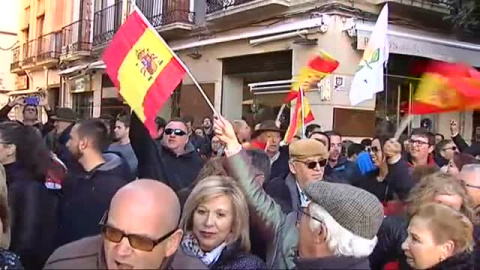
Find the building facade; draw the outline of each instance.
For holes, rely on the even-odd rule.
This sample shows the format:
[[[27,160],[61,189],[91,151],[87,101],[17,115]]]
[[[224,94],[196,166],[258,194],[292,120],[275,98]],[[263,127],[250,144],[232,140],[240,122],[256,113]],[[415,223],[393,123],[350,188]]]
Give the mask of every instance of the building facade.
[[[97,117],[103,114],[114,115],[127,107],[105,72],[105,66],[101,59],[101,54],[129,13],[135,7],[141,10],[160,34],[186,64],[216,108],[229,119],[245,119],[252,124],[277,116],[292,80],[311,57],[320,50],[326,51],[341,63],[338,69],[307,93],[316,121],[325,130],[333,129],[348,137],[357,138],[371,136],[376,118],[386,118],[398,122],[409,106],[421,73],[418,68],[430,60],[459,61],[480,67],[480,45],[460,40],[444,18],[448,13],[448,7],[437,0],[402,1],[398,0],[319,1],[308,0],[79,0],[43,0],[62,14],[61,40],[56,69],[47,67],[37,71],[44,75],[32,85],[39,83],[51,88],[58,77],[60,92],[57,105],[71,107],[85,117]],[[350,106],[348,94],[352,80],[378,14],[386,2],[390,8],[389,29],[390,59],[385,78],[386,90],[371,100],[354,107]],[[167,119],[173,116],[193,115],[197,124],[211,112],[190,77],[186,77],[159,114]],[[469,140],[478,136],[473,124],[480,120],[475,112],[462,112],[416,117],[411,127],[419,126],[422,118],[430,118],[433,123],[432,131],[449,134],[449,123],[452,118],[459,122],[462,135]],[[28,58],[30,38],[22,38],[19,51],[21,66],[15,70],[19,74],[40,66]],[[289,116],[288,107],[282,118],[287,125]],[[56,31],[60,28],[52,27],[41,32]],[[30,35],[39,31],[29,27]],[[22,2],[43,2],[38,0]],[[32,17],[38,18],[38,12]]]

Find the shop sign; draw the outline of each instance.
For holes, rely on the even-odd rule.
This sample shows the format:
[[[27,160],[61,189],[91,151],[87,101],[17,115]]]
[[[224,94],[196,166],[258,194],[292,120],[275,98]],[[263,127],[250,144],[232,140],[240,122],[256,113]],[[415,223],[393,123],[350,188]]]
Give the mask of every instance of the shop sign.
[[[16,90],[24,90],[28,89],[28,76],[26,75],[17,75],[16,74],[14,83],[15,89]]]
[[[91,85],[90,76],[86,75],[85,76],[75,77],[70,79],[69,84],[70,82],[70,87],[71,91],[76,93],[79,92],[86,92],[91,91]]]

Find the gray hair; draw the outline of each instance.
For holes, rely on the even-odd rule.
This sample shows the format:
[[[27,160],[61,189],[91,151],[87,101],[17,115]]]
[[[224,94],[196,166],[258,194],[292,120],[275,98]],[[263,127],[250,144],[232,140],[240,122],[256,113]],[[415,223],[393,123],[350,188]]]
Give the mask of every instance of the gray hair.
[[[312,231],[320,228],[323,223],[326,228],[326,242],[329,250],[333,252],[335,256],[343,256],[360,258],[363,257],[368,257],[373,251],[377,243],[377,239],[376,235],[373,239],[368,239],[355,235],[351,232],[342,226],[322,207],[314,203],[310,203],[310,215],[311,215],[323,222],[321,223],[314,219],[310,219],[310,228]]]

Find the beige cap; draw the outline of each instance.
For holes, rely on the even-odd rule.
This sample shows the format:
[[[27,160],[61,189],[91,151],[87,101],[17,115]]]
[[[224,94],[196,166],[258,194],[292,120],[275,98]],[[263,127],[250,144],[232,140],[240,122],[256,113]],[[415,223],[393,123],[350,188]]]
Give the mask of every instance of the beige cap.
[[[291,158],[304,159],[314,156],[320,156],[325,159],[329,158],[328,157],[328,153],[327,149],[324,144],[314,139],[301,139],[290,144],[289,149],[289,154]]]

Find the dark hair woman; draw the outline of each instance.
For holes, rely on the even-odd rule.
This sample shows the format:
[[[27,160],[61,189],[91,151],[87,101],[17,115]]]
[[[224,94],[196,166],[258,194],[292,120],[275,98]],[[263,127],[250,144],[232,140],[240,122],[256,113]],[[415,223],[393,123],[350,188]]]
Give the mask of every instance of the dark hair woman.
[[[54,240],[57,224],[57,198],[45,186],[45,178],[52,161],[50,154],[37,130],[31,127],[12,122],[0,123],[0,164],[4,165],[7,179],[8,194],[11,211],[11,243],[10,250],[21,256],[22,263],[26,269],[41,269],[46,260],[54,248]]]

